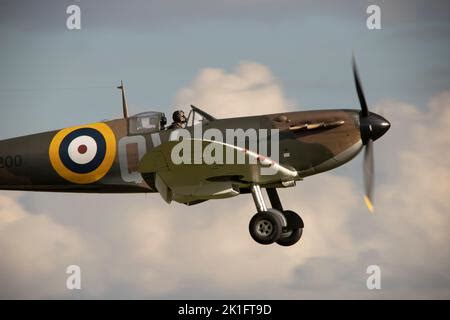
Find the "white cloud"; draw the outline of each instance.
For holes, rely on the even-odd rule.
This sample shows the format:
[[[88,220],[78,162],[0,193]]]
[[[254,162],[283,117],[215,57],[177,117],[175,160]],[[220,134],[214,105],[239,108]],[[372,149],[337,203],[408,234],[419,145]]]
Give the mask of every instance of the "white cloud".
[[[47,291],[42,295],[47,296],[55,296],[63,293],[65,286],[65,269],[75,258],[87,254],[81,237],[69,227],[58,224],[47,215],[27,213],[20,205],[17,198],[0,195],[0,253],[1,257],[0,268],[0,298],[33,298],[44,286]]]
[[[74,298],[84,297],[129,298],[331,298],[450,298],[448,235],[450,204],[449,198],[450,150],[450,93],[446,92],[432,99],[428,107],[422,109],[396,101],[381,102],[374,110],[382,109],[392,124],[392,129],[375,144],[377,181],[375,214],[369,214],[363,205],[361,183],[347,176],[325,173],[305,179],[294,188],[279,191],[285,207],[300,212],[305,223],[304,237],[295,247],[259,246],[248,235],[248,222],[255,210],[251,196],[243,195],[233,199],[211,201],[192,207],[165,204],[158,195],[98,195],[24,194],[19,197],[6,192],[0,196],[0,296],[9,298],[24,297],[28,298],[49,297]],[[178,101],[187,100],[194,101],[216,116],[239,115],[283,111],[287,103],[279,85],[266,67],[252,63],[240,65],[235,72],[228,74],[221,70],[209,69],[202,71],[189,88],[184,88],[177,97]],[[81,293],[65,291],[65,267],[70,264],[81,264],[83,277]],[[366,290],[366,269],[369,264],[378,264],[382,271],[382,291]],[[360,160],[356,159],[349,166],[360,172]],[[252,105],[253,98],[263,108],[256,111]]]
[[[192,104],[204,109],[209,113],[219,118],[225,118],[246,115],[253,115],[273,113],[286,111],[288,107],[292,107],[295,103],[285,98],[281,85],[266,66],[252,62],[240,63],[234,72],[228,73],[224,69],[208,68],[202,70],[187,88],[183,88],[177,95],[175,99],[176,105],[188,105]]]

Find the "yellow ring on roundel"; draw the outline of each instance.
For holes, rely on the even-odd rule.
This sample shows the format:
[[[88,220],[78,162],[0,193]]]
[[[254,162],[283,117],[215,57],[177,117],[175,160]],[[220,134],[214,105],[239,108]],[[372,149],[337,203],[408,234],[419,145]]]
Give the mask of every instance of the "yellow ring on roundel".
[[[87,184],[95,182],[99,180],[105,176],[112,166],[116,155],[116,141],[114,133],[110,127],[104,123],[95,123],[86,125],[66,128],[61,130],[55,135],[50,144],[49,151],[49,155],[50,161],[55,171],[63,178],[73,183],[80,184]],[[81,128],[91,128],[95,129],[101,133],[105,140],[106,146],[106,151],[104,159],[98,168],[88,173],[77,173],[70,170],[62,163],[59,155],[59,151],[61,143],[66,136],[72,132]]]

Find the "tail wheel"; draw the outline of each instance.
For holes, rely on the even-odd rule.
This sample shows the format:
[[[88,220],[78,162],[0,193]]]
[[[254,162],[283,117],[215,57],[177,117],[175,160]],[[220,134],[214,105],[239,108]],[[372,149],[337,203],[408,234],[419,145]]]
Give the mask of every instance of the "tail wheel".
[[[302,235],[304,226],[303,222],[301,218],[298,214],[290,210],[286,210],[282,212],[286,219],[287,223],[287,227],[276,242],[282,246],[289,246],[293,245],[299,241]]]
[[[271,244],[277,241],[280,237],[282,233],[282,225],[283,223],[279,216],[271,212],[264,211],[254,215],[250,221],[249,226],[249,230],[250,234],[255,241],[261,244],[266,245]]]

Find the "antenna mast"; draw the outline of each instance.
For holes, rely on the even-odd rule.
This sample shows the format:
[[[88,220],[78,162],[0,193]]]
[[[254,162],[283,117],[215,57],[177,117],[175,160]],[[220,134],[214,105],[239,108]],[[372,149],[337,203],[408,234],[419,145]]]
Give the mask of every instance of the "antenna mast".
[[[121,85],[117,87],[117,88],[121,90],[122,99],[123,115],[125,119],[128,119],[128,109],[125,94],[123,82],[121,79]]]

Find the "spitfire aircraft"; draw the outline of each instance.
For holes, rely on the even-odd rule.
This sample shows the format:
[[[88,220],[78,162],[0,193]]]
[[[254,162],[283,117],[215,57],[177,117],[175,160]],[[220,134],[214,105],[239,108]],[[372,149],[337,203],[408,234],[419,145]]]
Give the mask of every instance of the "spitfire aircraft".
[[[390,123],[382,117],[369,111],[353,59],[353,74],[361,110],[338,109],[292,112],[223,119],[218,119],[193,105],[182,128],[166,128],[166,118],[163,112],[147,112],[129,116],[123,84],[119,88],[122,94],[123,118],[19,137],[0,141],[0,189],[55,192],[106,193],[159,193],[166,202],[174,201],[188,205],[193,205],[212,199],[220,199],[251,193],[256,206],[257,212],[250,221],[249,228],[251,237],[258,243],[267,245],[275,242],[283,246],[293,245],[301,238],[304,226],[301,217],[293,211],[284,209],[277,192],[277,188],[292,187],[303,178],[336,168],[351,160],[365,147],[364,161],[365,201],[372,212],[373,174],[373,141],[381,137],[390,127]],[[242,146],[236,143],[239,137],[225,143],[218,140],[217,135],[225,136],[230,129],[245,133],[252,129],[265,134],[252,143],[251,137],[244,137]],[[210,150],[216,160],[226,156],[228,160],[235,160],[240,157],[241,161],[180,161],[174,158],[174,149],[180,150],[180,142],[192,144],[193,148],[186,148],[177,154],[184,159],[192,159]],[[214,133],[214,138],[194,135],[197,129]],[[271,207],[266,204],[262,194],[261,188],[266,189]],[[264,148],[260,148],[262,142],[267,142]]]

